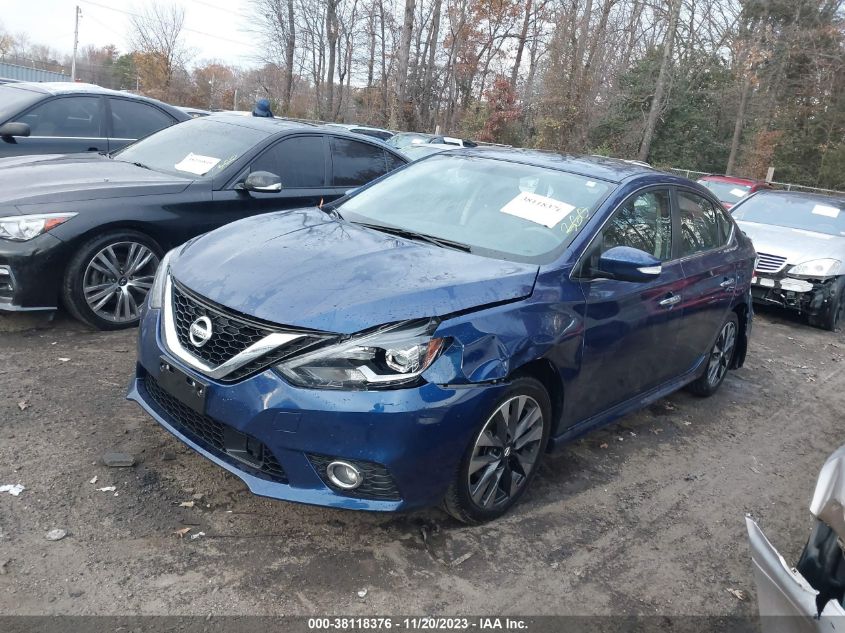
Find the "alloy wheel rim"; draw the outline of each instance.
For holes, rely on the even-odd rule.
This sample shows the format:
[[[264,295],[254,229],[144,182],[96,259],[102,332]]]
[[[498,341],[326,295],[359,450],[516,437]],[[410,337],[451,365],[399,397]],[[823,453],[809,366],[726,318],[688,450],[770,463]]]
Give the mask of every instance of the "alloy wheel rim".
[[[733,355],[733,351],[736,343],[736,337],[737,329],[736,324],[732,322],[728,322],[723,327],[711,351],[708,367],[708,381],[711,386],[714,386],[722,380],[727,371]]]
[[[140,243],[131,241],[110,243],[94,255],[89,262],[84,272],[82,285],[84,297],[88,306],[97,316],[115,323],[129,323],[138,319],[141,307],[152,286],[159,259],[150,248]]]
[[[480,508],[491,509],[504,505],[522,489],[538,461],[544,425],[542,410],[538,402],[529,396],[522,395],[511,398],[498,407],[485,424],[475,442],[469,464],[468,481],[471,500]]]

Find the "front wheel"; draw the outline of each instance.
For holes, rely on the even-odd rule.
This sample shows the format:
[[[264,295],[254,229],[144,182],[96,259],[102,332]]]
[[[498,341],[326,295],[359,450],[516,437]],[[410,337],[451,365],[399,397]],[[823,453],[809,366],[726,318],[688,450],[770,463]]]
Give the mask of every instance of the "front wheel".
[[[845,284],[841,283],[836,287],[836,291],[828,304],[821,313],[815,316],[810,316],[808,320],[812,326],[829,331],[835,331],[841,324],[845,315]]]
[[[735,312],[731,312],[720,330],[715,342],[708,356],[704,373],[687,388],[694,394],[703,397],[709,396],[716,392],[723,381],[733,360],[739,331],[738,326],[738,318]]]
[[[136,231],[127,230],[108,233],[94,238],[85,243],[71,260],[66,271],[63,287],[64,303],[76,318],[100,330],[112,330],[135,326],[139,321],[141,307],[151,287],[162,253],[161,248],[149,237]]]
[[[547,443],[551,422],[551,408],[549,396],[542,384],[534,378],[521,377],[514,380],[506,392],[494,405],[464,455],[455,478],[444,500],[445,510],[455,518],[466,523],[480,523],[500,517],[522,496],[536,473]]]

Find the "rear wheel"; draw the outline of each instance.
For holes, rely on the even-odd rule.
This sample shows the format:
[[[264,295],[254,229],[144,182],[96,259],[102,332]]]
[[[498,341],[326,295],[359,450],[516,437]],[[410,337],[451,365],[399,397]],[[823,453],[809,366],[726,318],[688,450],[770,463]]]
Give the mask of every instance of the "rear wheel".
[[[508,390],[496,403],[465,453],[456,476],[444,500],[445,510],[458,520],[468,523],[479,523],[497,518],[515,504],[524,493],[536,473],[547,443],[551,420],[550,399],[543,385],[534,378],[523,377],[515,379]]]
[[[716,392],[723,381],[733,360],[739,331],[738,326],[738,318],[735,312],[731,312],[720,330],[715,342],[708,356],[704,372],[698,379],[689,385],[688,389],[697,396],[709,396]]]
[[[151,287],[162,253],[161,248],[149,237],[136,231],[125,230],[110,233],[96,237],[84,244],[70,262],[66,272],[63,287],[64,303],[75,317],[93,327],[103,330],[112,330],[135,326],[139,321],[141,307]]]

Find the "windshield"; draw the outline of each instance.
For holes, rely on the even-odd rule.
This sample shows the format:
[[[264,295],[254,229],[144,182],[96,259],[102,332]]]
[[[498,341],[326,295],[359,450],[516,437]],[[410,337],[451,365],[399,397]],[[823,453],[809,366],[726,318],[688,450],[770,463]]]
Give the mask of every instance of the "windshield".
[[[14,87],[14,85],[0,85],[0,123],[4,123],[10,120],[15,121],[14,117],[19,114],[22,110],[37,102],[44,97],[44,94],[21,88]]]
[[[736,220],[787,227],[837,236],[845,236],[845,199],[841,199],[761,192],[737,207],[733,215]]]
[[[164,129],[141,140],[114,154],[114,160],[140,164],[154,170],[179,176],[209,178],[220,172],[269,135],[265,132],[228,122],[203,118],[197,118]]]
[[[747,195],[751,190],[751,186],[734,183],[708,180],[703,179],[698,182],[708,188],[719,200],[730,204],[734,204],[738,202]]]
[[[350,198],[338,210],[349,221],[385,225],[467,245],[473,253],[517,261],[540,263],[551,261],[570,243],[615,185],[557,170],[487,158],[444,153],[410,165]]]

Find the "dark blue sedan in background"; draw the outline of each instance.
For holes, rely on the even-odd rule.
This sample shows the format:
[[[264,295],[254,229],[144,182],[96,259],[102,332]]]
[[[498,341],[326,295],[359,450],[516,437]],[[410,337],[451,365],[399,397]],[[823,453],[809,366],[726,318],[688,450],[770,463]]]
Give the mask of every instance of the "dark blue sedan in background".
[[[162,262],[141,323],[137,369],[129,394],[163,426],[200,453],[240,477],[254,493],[275,498],[350,509],[397,510],[439,504],[461,521],[479,522],[499,517],[523,495],[545,452],[685,386],[700,396],[715,393],[729,369],[743,365],[751,324],[750,284],[755,254],[751,244],[707,189],[690,181],[621,161],[512,150],[463,149],[425,158],[364,187],[335,204],[255,217],[222,227],[170,252]]]

